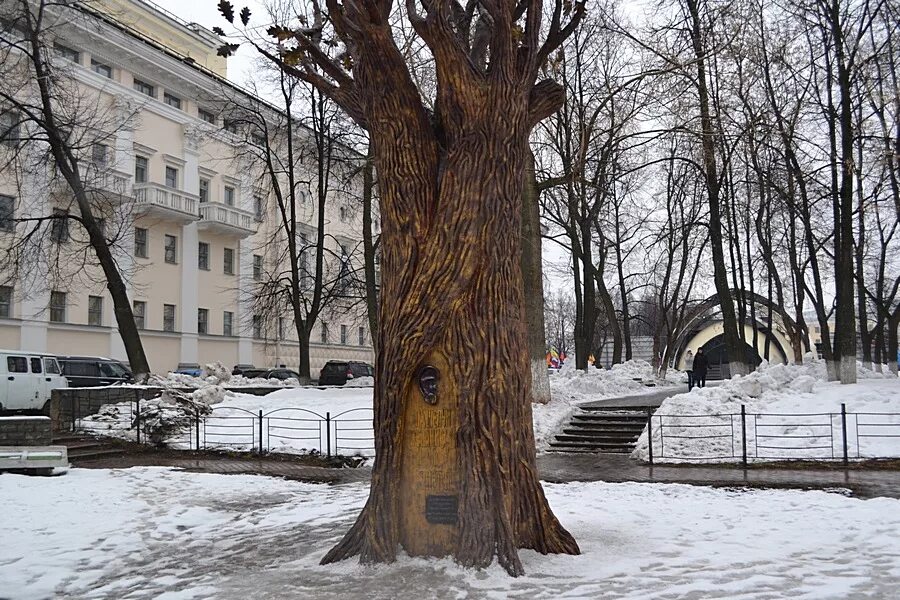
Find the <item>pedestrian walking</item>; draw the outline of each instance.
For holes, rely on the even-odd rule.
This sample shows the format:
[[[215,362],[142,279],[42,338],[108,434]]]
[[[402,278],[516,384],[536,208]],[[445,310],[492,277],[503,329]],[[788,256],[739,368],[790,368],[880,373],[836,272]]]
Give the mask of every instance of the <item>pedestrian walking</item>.
[[[688,380],[688,385],[689,391],[693,388],[694,384],[694,358],[693,354],[691,350],[687,350],[687,352],[684,360],[685,362],[685,370],[687,374]]]
[[[697,352],[693,362],[693,372],[695,385],[700,388],[705,387],[708,368],[708,360],[701,347]]]

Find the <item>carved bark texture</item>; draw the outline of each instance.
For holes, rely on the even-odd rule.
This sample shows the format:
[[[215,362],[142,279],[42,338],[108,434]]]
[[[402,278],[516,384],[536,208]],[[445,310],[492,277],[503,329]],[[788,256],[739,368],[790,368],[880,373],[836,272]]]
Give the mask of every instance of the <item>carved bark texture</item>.
[[[530,376],[520,261],[520,215],[525,160],[528,150],[528,104],[519,90],[497,87],[460,121],[443,148],[421,136],[409,147],[395,142],[415,135],[408,128],[417,124],[415,115],[383,122],[371,128],[381,188],[383,287],[376,364],[375,416],[376,456],[369,501],[350,533],[323,559],[326,563],[359,553],[363,561],[392,561],[399,545],[411,554],[452,555],[464,566],[485,567],[496,558],[511,575],[523,573],[516,548],[532,548],[540,552],[578,553],[578,546],[551,513],[537,477],[530,405]],[[425,495],[455,494],[459,501],[457,526],[431,525],[423,521]],[[425,404],[417,389],[415,374],[427,360],[442,373],[435,407]],[[402,116],[409,109],[391,92],[377,101],[397,104],[378,112]]]
[[[384,139],[401,135],[393,129],[405,127],[403,121],[392,121],[389,134],[374,134],[382,200],[382,285],[375,396],[376,457],[369,500],[355,526],[322,562],[337,560],[359,553],[363,561],[392,561],[399,545],[412,555],[452,555],[463,565],[484,567],[496,559],[512,574],[523,573],[516,548],[532,548],[543,553],[579,553],[574,539],[562,528],[550,510],[537,477],[530,405],[531,383],[520,258],[520,213],[525,157],[528,151],[525,103],[517,98],[485,98],[481,115],[466,122],[440,162],[436,146],[429,156],[419,156]],[[458,526],[430,525],[423,519],[426,494],[458,495]],[[441,374],[436,406],[426,405],[418,389],[415,374],[426,363],[437,366]],[[427,211],[416,210],[415,202],[427,203]],[[421,165],[434,165],[429,174]]]
[[[359,554],[363,562],[392,562],[401,547],[413,555],[452,556],[464,566],[485,567],[496,558],[512,576],[523,573],[517,548],[531,548],[543,553],[579,553],[578,545],[551,512],[537,476],[531,410],[531,381],[521,265],[521,212],[529,134],[536,123],[562,106],[562,88],[551,81],[536,82],[542,66],[583,16],[584,4],[576,3],[563,27],[563,1],[556,1],[548,27],[542,26],[543,5],[539,0],[521,4],[485,2],[477,10],[479,23],[485,23],[489,52],[482,52],[471,37],[472,12],[451,11],[449,3],[407,3],[405,16],[433,54],[437,89],[434,112],[426,111],[403,56],[393,40],[390,18],[392,3],[369,0],[345,4],[327,0],[328,16],[346,49],[353,72],[347,72],[302,31],[292,33],[298,44],[287,67],[334,98],[370,135],[378,177],[381,223],[380,251],[382,265],[374,401],[375,458],[369,499],[352,529],[322,560],[327,563]],[[455,496],[458,501],[455,524],[435,524],[425,519],[425,500],[430,495]],[[440,375],[435,404],[426,403],[416,376],[425,365],[435,366]]]

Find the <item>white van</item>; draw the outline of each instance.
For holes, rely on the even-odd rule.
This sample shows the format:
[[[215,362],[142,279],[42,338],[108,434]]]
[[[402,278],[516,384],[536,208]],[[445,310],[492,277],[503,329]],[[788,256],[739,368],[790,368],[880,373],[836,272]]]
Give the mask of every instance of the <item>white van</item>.
[[[0,350],[0,410],[16,411],[23,410],[42,410],[49,401],[53,389],[67,387],[67,381],[61,372],[55,356],[45,353],[8,350]]]

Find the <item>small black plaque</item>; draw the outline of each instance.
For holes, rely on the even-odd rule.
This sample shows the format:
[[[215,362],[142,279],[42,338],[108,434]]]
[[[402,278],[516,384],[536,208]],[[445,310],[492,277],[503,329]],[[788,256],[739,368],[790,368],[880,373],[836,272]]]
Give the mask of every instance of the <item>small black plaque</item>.
[[[428,523],[433,524],[442,524],[453,525],[457,524],[458,500],[456,495],[428,495],[426,498],[425,513]]]

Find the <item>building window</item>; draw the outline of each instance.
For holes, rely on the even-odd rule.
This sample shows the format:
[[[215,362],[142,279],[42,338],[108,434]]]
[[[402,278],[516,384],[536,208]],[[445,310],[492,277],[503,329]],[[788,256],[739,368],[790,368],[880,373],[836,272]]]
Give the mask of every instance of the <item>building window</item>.
[[[254,196],[254,210],[257,221],[261,221],[263,218],[263,200],[261,196]]]
[[[363,327],[359,327],[358,330],[358,345],[362,346],[365,345],[365,328]]]
[[[104,167],[107,163],[109,149],[107,145],[99,143],[95,143],[92,147],[92,162],[94,165]]]
[[[5,195],[0,195],[0,231],[4,231],[11,232],[15,231],[15,217],[14,213],[15,205],[15,200],[13,197]]]
[[[51,322],[64,323],[66,322],[66,293],[58,291],[51,291],[50,298],[50,313],[49,317]]]
[[[168,304],[164,304],[163,317],[163,330],[167,332],[175,332],[175,305]]]
[[[141,93],[150,97],[155,97],[155,90],[154,86],[150,84],[134,78],[133,86],[135,90]]]
[[[198,317],[197,330],[198,334],[208,334],[208,309],[200,308],[198,311]]]
[[[346,222],[348,213],[347,208],[343,206],[342,205],[339,209],[339,218],[341,222]]]
[[[164,92],[164,102],[168,105],[180,110],[182,106],[182,102],[180,98],[168,92]]]
[[[101,63],[96,60],[92,58],[91,61],[91,66],[92,70],[101,75],[111,79],[113,76],[112,68],[108,65]]]
[[[252,334],[254,339],[262,339],[262,317],[259,315],[253,315],[252,320]]]
[[[321,329],[320,340],[322,344],[327,344],[329,339],[328,322],[322,322]]]
[[[18,113],[13,111],[9,111],[0,112],[0,143],[15,148],[20,140],[20,118]]]
[[[177,264],[177,237],[172,235],[167,234],[165,237],[165,263]]]
[[[233,336],[233,312],[225,311],[223,313],[223,336]]]
[[[224,248],[224,255],[223,259],[224,265],[223,272],[227,275],[234,275],[234,250],[230,248]]]
[[[141,156],[135,156],[135,172],[134,174],[136,183],[145,183],[148,179],[148,158]]]
[[[259,282],[262,278],[263,257],[260,255],[253,255],[253,279]]]
[[[139,301],[135,300],[133,303],[133,313],[135,325],[137,329],[142,330],[145,328],[146,307],[146,301]]]
[[[0,286],[0,317],[5,318],[11,317],[12,295],[13,288],[9,286]]]
[[[58,243],[66,243],[69,239],[69,234],[68,211],[63,209],[53,209],[53,219],[51,225],[51,239]]]
[[[284,340],[284,318],[279,316],[278,321],[278,339],[280,340]]]
[[[198,268],[204,270],[209,270],[209,243],[200,242],[198,248]]]
[[[80,63],[80,54],[78,51],[57,42],[58,43],[54,43],[54,49],[55,53],[65,59],[76,63]]]
[[[170,188],[177,189],[178,187],[178,170],[175,168],[170,166],[166,166],[165,171],[165,185]]]
[[[230,206],[234,206],[235,198],[235,188],[228,186],[224,186],[224,201],[225,205]]]
[[[239,128],[237,122],[234,120],[228,119],[223,120],[223,129],[231,133],[235,134],[239,134]]]
[[[209,189],[210,181],[207,179],[200,179],[199,190],[199,199],[200,203],[204,203],[208,202],[209,198]]]
[[[211,124],[215,124],[216,120],[215,114],[209,111],[203,109],[199,109],[198,112],[199,118]]]
[[[134,256],[142,258],[148,258],[148,246],[147,242],[148,234],[148,229],[135,227],[134,246]]]
[[[251,139],[252,143],[258,146],[262,147],[266,147],[266,137],[259,133],[251,133]]]
[[[347,344],[347,339],[348,327],[345,325],[341,325],[340,334],[340,342],[343,346]]]
[[[88,315],[88,325],[95,326],[102,326],[102,314],[103,298],[99,296],[89,296]]]
[[[309,238],[307,234],[303,233],[298,233],[298,246],[297,251],[299,255],[298,267],[303,285],[308,285],[308,280],[306,277],[309,271],[309,254],[308,250],[309,242]]]

